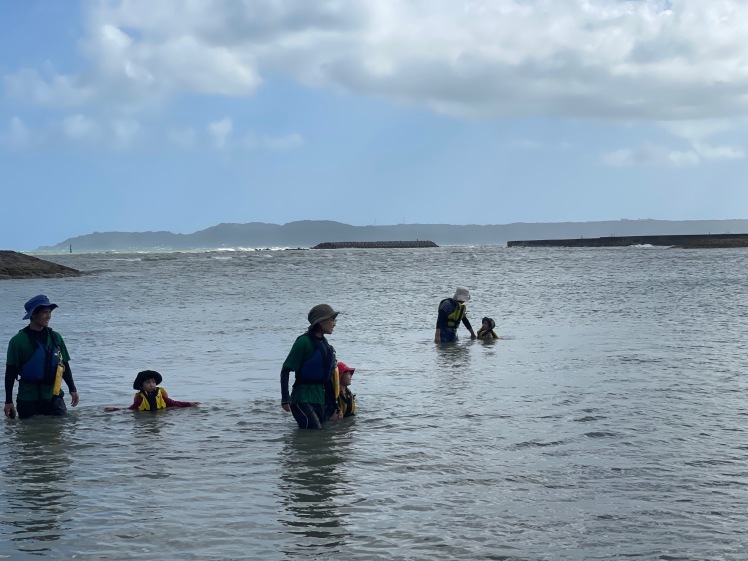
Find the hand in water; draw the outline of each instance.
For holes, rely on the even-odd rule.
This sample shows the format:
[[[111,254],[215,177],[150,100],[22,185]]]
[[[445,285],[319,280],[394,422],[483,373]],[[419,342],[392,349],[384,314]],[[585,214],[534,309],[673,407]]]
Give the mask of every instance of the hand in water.
[[[10,404],[5,404],[4,411],[5,416],[6,416],[11,419],[15,419],[16,417],[16,411],[14,406],[11,402]]]

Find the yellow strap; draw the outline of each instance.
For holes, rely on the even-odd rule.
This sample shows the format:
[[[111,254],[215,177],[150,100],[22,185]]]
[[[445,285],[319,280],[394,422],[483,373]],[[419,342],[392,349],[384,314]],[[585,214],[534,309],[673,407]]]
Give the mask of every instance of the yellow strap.
[[[337,400],[340,394],[339,375],[339,371],[337,365],[336,365],[333,372],[333,384],[335,399]]]
[[[55,379],[53,387],[53,395],[56,396],[60,394],[62,380],[63,378],[64,366],[61,360],[57,365]]]

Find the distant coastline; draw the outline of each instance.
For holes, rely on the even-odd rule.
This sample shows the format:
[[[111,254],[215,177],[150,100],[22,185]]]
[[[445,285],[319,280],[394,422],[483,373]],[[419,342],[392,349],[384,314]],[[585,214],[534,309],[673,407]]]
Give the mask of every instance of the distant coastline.
[[[564,240],[588,238],[693,235],[706,236],[748,231],[748,219],[721,220],[675,221],[643,219],[587,222],[535,223],[520,223],[485,225],[411,224],[356,226],[333,221],[298,221],[281,225],[256,222],[241,224],[221,224],[189,234],[182,234],[165,231],[147,232],[96,232],[66,239],[55,245],[38,247],[35,252],[163,251],[209,249],[309,248],[331,240],[346,240],[350,242],[395,242],[405,240],[430,240],[439,245],[506,245],[508,240]]]
[[[686,249],[711,248],[733,248],[748,247],[748,234],[711,234],[709,235],[674,235],[652,236],[633,236],[617,237],[613,236],[592,238],[531,240],[515,240],[506,242],[508,247],[619,247],[641,245],[663,246]]]

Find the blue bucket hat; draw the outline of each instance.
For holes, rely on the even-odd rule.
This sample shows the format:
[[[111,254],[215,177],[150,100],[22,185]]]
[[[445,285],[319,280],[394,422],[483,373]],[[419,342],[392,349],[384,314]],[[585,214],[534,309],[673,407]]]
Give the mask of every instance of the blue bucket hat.
[[[29,299],[24,305],[26,311],[26,315],[21,319],[26,320],[30,319],[36,309],[40,307],[48,307],[53,310],[58,307],[56,304],[50,302],[46,295],[40,294]]]

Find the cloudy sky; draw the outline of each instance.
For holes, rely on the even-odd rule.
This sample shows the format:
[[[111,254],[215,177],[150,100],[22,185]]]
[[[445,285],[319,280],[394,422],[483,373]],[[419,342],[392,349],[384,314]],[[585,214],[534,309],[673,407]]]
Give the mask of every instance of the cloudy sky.
[[[356,225],[412,223],[492,224],[630,219],[701,219],[748,218],[746,115],[748,111],[748,2],[742,0],[213,0],[28,0],[0,2],[0,249],[28,250],[91,232],[165,230],[188,233],[224,222],[265,222],[281,224],[303,219],[330,219]]]

